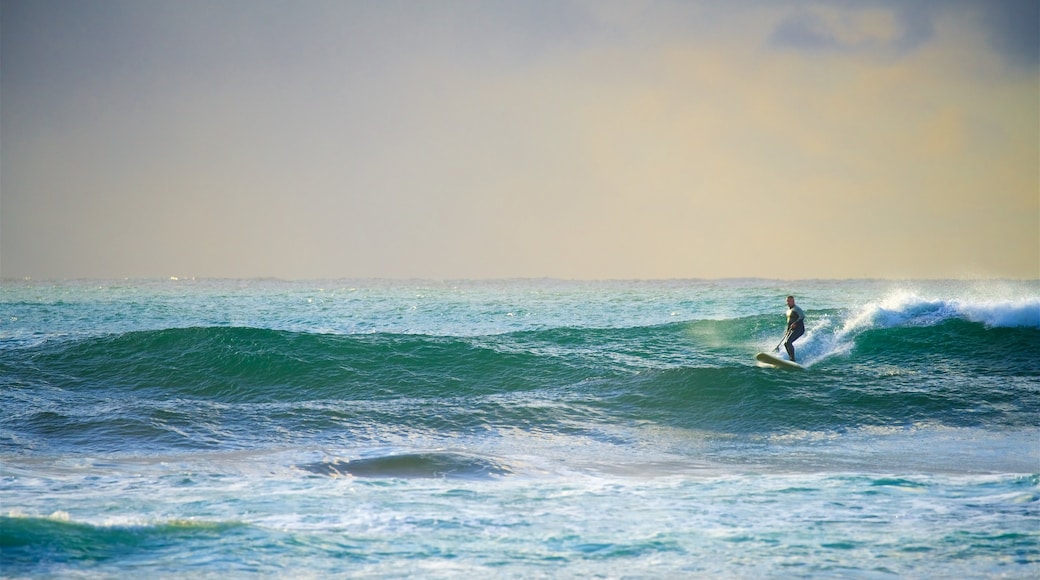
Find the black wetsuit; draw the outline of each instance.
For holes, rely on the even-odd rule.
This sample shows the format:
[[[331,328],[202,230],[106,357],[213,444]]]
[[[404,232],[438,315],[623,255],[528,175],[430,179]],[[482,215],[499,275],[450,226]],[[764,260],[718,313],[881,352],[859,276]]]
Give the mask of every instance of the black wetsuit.
[[[788,320],[789,330],[787,338],[784,343],[785,348],[789,355],[791,362],[795,361],[794,349],[792,343],[804,334],[805,330],[804,324],[805,318],[804,312],[798,306],[794,306],[788,310]]]

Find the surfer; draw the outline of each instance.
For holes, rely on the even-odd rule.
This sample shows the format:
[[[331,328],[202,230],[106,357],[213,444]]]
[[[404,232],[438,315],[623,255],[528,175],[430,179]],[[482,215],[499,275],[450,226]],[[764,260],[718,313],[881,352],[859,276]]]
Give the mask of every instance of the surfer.
[[[789,295],[786,300],[788,308],[787,313],[787,329],[786,338],[783,344],[788,354],[791,362],[796,362],[793,342],[803,335],[805,330],[804,326],[805,316],[804,312],[800,307],[796,305],[794,297]]]

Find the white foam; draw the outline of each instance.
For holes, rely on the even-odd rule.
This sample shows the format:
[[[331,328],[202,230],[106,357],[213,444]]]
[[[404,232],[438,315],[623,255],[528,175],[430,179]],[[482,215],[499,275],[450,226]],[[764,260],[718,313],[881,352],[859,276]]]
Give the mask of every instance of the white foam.
[[[965,303],[959,306],[959,311],[969,320],[982,323],[989,327],[1019,327],[1040,328],[1040,298],[1035,297],[1016,300],[990,301],[975,303]]]
[[[887,328],[911,326],[930,326],[952,319],[963,319],[984,324],[988,327],[1025,327],[1040,328],[1040,297],[1030,297],[1007,299],[939,298],[922,297],[913,292],[898,291],[875,303],[869,303],[847,321],[843,330],[847,332],[872,328]]]

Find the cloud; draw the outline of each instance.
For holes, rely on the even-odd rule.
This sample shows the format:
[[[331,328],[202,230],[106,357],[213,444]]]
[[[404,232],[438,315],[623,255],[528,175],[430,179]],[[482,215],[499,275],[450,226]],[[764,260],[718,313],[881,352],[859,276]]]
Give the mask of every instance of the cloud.
[[[769,46],[809,52],[847,52],[879,56],[898,57],[920,49],[934,39],[936,22],[949,16],[966,17],[976,23],[991,46],[1012,66],[1035,68],[1040,64],[1040,4],[1034,0],[918,0],[911,2],[883,0],[821,2],[808,0],[789,3],[790,12],[778,22],[769,39]]]
[[[778,24],[769,40],[771,46],[809,51],[847,51],[851,52],[904,51],[925,41],[924,35],[913,35],[893,11],[881,8],[859,9],[850,10],[828,5],[801,7],[795,10]]]
[[[999,51],[1013,64],[1023,67],[1036,69],[1040,64],[1040,2],[1033,0],[1001,0],[984,3],[978,7],[981,12],[981,19],[988,27],[987,37],[991,45]]]

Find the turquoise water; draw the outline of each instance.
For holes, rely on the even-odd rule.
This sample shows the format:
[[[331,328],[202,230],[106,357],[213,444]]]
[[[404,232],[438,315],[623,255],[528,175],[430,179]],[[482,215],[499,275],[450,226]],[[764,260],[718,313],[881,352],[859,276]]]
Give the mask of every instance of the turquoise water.
[[[769,280],[593,282],[542,280],[433,282],[411,281],[144,280],[140,281],[3,282],[0,303],[0,570],[4,577],[334,575],[365,577],[455,577],[474,573],[513,577],[672,577],[679,575],[738,577],[1037,577],[1040,565],[1040,282],[773,281]],[[807,334],[795,344],[805,373],[760,367],[752,357],[775,346],[783,332],[784,298],[791,292],[808,314]]]

